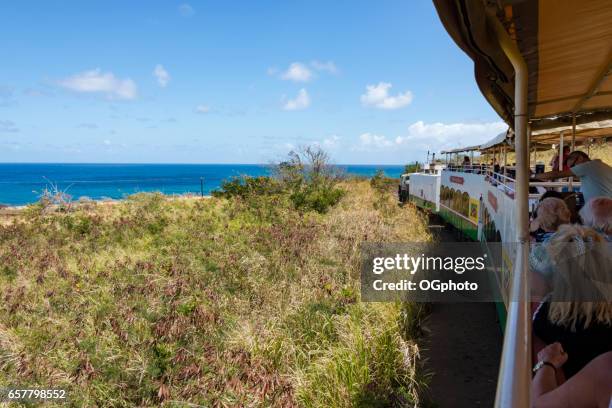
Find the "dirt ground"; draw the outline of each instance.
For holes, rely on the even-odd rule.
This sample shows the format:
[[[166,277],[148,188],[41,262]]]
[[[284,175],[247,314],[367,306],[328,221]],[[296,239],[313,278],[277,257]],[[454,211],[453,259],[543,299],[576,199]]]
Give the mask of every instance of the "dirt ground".
[[[424,326],[427,333],[421,345],[426,370],[431,372],[432,376],[429,389],[425,397],[427,407],[453,408],[466,407],[492,407],[494,403],[498,370],[502,346],[502,333],[494,303],[432,303],[431,312]],[[441,242],[457,241],[457,235],[445,228],[440,228],[439,220],[432,220],[431,231],[439,236]]]

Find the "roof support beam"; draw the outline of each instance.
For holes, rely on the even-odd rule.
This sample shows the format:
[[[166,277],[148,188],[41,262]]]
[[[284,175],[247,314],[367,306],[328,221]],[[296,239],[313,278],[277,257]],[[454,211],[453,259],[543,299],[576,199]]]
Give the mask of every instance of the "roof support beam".
[[[571,147],[571,151],[574,151],[575,147],[576,129],[576,116],[574,112],[572,115],[572,136]]]
[[[572,110],[574,114],[579,112],[585,102],[596,94],[598,89],[612,71],[612,53],[611,51],[606,60],[602,69],[596,76],[593,82],[584,96],[580,98]]]
[[[530,102],[531,104],[540,105],[558,102],[560,102],[573,99],[582,98],[588,98],[593,96],[594,95],[589,96],[589,95],[590,94],[586,93],[585,94],[573,95],[562,97],[550,99],[535,102]],[[597,96],[609,95],[612,94],[612,91],[605,91],[601,92],[596,92]]]
[[[563,163],[564,156],[563,151],[564,153],[564,131],[561,131],[560,134],[559,141],[560,139],[558,158],[558,171],[562,171],[563,170],[564,162]]]

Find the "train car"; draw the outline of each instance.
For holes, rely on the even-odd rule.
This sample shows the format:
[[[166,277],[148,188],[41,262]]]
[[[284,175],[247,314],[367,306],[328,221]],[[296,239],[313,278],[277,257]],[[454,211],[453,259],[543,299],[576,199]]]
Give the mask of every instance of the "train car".
[[[484,243],[501,242],[508,251],[503,255],[505,266],[499,271],[498,282],[504,297],[504,308],[507,314],[495,407],[531,407],[531,307],[529,301],[528,261],[530,248],[529,223],[530,212],[542,193],[554,188],[568,194],[574,194],[576,207],[581,205],[579,184],[570,179],[547,184],[530,179],[532,174],[541,171],[541,164],[534,160],[530,165],[531,153],[537,155],[538,145],[559,144],[559,152],[567,142],[573,148],[582,143],[586,146],[598,139],[607,142],[607,137],[612,135],[612,84],[610,52],[612,5],[605,0],[555,2],[546,0],[510,1],[433,0],[439,16],[450,36],[475,64],[475,79],[486,100],[511,129],[505,135],[494,138],[492,145],[478,146],[478,152],[494,152],[506,158],[509,151],[513,151],[515,163],[503,165],[494,161],[478,168],[460,163],[447,166],[435,180],[422,176],[411,176],[410,199],[421,207],[435,208],[443,218],[470,237]],[[441,192],[430,194],[432,201],[424,202],[425,193],[419,198],[419,189],[412,188],[417,182],[425,184],[427,180],[432,188],[439,184]]]

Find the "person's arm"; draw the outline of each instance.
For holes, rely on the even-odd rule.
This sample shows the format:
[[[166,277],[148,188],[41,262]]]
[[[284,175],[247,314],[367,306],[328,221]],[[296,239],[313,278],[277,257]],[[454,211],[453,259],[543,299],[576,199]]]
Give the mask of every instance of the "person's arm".
[[[538,362],[538,353],[539,353],[548,345],[534,333],[532,336],[532,361]],[[536,302],[532,302],[531,307],[532,311],[532,315],[534,312],[534,308],[538,307]]]
[[[545,181],[553,179],[569,177],[575,176],[570,169],[562,171],[555,170],[548,172],[539,174],[534,177],[537,179],[543,181]]]
[[[560,343],[556,342],[547,346],[538,353],[538,360],[552,364],[554,368],[549,365],[544,365],[538,369],[532,381],[532,397],[534,401],[540,396],[549,392],[558,387],[556,371],[560,369],[567,360],[567,355],[564,351]]]
[[[588,407],[609,408],[610,401],[612,400],[612,369],[612,351],[600,355],[592,360],[582,369],[576,374],[567,380],[564,384],[545,394],[532,398],[532,408],[561,408]]]
[[[548,365],[544,365],[537,371],[532,381],[532,395],[534,399],[553,390],[558,386],[556,378],[556,372],[554,368]]]

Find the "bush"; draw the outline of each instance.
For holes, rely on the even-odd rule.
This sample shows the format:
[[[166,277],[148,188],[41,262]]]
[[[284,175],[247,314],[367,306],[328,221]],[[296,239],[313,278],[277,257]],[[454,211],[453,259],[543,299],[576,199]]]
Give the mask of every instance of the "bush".
[[[290,152],[288,160],[282,162],[274,167],[274,177],[263,176],[257,177],[237,177],[223,183],[219,191],[213,192],[213,196],[226,198],[239,197],[247,200],[247,205],[258,206],[262,203],[258,198],[273,196],[287,197],[295,209],[302,211],[315,211],[319,213],[325,213],[330,208],[337,204],[345,194],[344,190],[337,187],[340,177],[329,163],[329,157],[323,150],[317,147],[309,147]]]
[[[57,183],[47,180],[47,184],[39,195],[39,202],[42,208],[42,212],[46,212],[53,209],[56,209],[60,211],[69,211],[73,208],[72,196],[67,193],[70,187],[70,186],[62,190]]]
[[[307,188],[296,191],[291,194],[290,198],[296,209],[308,211],[312,210],[321,213],[325,213],[330,208],[337,204],[345,194],[345,190],[331,186],[307,186]]]
[[[345,191],[337,187],[338,182],[341,178],[335,168],[331,166],[328,154],[320,148],[311,146],[290,152],[288,160],[281,163],[276,167],[277,177],[286,185],[290,195],[290,199],[296,209],[304,211],[315,211],[319,213],[325,213],[330,208],[337,204],[344,195]]]
[[[372,188],[378,192],[383,192],[394,191],[397,186],[397,180],[393,178],[387,177],[382,170],[378,170],[374,176],[370,180],[370,184]]]
[[[406,164],[405,167],[404,172],[407,173],[414,173],[419,171],[420,167],[419,163],[418,162],[414,162],[416,163]]]
[[[373,206],[374,208],[387,216],[391,216],[392,213],[397,210],[397,201],[394,194],[390,194],[397,188],[397,180],[386,176],[382,170],[379,170],[370,180],[370,185],[374,191],[374,197]]]
[[[245,176],[235,177],[221,184],[221,189],[212,193],[214,197],[225,197],[223,198],[237,197],[246,198],[253,195],[270,195],[282,193],[284,189],[281,183],[272,178],[264,176],[255,177]]]

